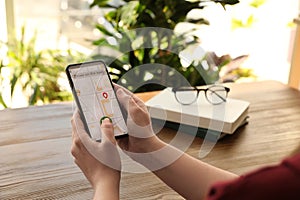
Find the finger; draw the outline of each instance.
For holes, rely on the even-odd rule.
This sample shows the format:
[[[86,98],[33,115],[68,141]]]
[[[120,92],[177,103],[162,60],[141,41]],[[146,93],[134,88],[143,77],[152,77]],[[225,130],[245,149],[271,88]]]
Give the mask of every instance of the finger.
[[[119,85],[115,84],[114,85],[116,89],[117,94],[119,90],[121,90],[127,95],[134,99],[135,101],[142,109],[146,111],[147,109],[146,105],[144,103],[141,99],[125,88]],[[120,98],[122,97],[118,98],[120,102]],[[128,101],[127,102],[128,104]]]
[[[126,94],[124,90],[120,88],[119,90],[118,88],[117,94],[120,104],[123,106],[130,117],[130,118],[134,119],[138,119],[138,121],[143,121],[142,118],[148,115],[148,112],[146,107],[142,101],[137,98],[134,97],[134,95],[128,96],[130,95]]]
[[[82,143],[87,144],[93,140],[89,137],[89,136],[85,129],[84,125],[81,119],[79,111],[77,110],[78,111],[74,112],[72,120],[72,125],[73,141],[76,140],[81,140]]]
[[[114,83],[112,83],[115,91],[117,91],[120,87],[121,89],[121,86],[113,82]]]
[[[131,96],[134,94],[132,92],[122,86],[115,83],[113,83],[114,87],[115,87],[115,91],[120,90],[118,89],[122,89],[127,95]]]
[[[123,107],[124,107],[127,112],[128,110],[128,108],[130,99],[133,99],[139,106],[140,107],[145,111],[147,111],[147,108],[143,101],[139,98],[129,91],[120,87],[117,91],[116,93],[119,101],[122,106]]]
[[[142,108],[140,106],[132,97],[129,102],[129,109],[130,117],[137,125],[141,126],[145,126],[149,125],[150,121],[150,117],[148,112],[146,109],[146,111]]]
[[[116,92],[117,97],[121,105],[125,110],[128,114],[129,105],[129,101],[132,95],[127,94],[122,88],[119,88]]]
[[[138,97],[134,95],[132,95],[132,99],[134,100],[137,105],[145,111],[148,111],[146,106],[142,100]]]
[[[78,116],[76,115],[79,115],[78,110],[76,109],[73,114],[71,121],[72,129],[72,139],[73,141],[77,139],[78,137],[77,132],[78,126],[76,124],[75,120]]]
[[[85,129],[84,128],[84,126],[80,116],[80,114],[78,110],[74,110],[76,111],[73,113],[72,121],[71,119],[72,125],[72,127],[74,127],[78,129],[79,130]]]
[[[76,120],[78,118],[79,114],[77,109],[76,109],[73,114],[71,121],[72,127],[72,138],[71,153],[74,157],[78,157],[78,156],[82,150],[83,145],[82,144],[80,138],[77,133],[79,125],[77,125]]]
[[[114,132],[113,125],[110,120],[109,118],[105,118],[102,122],[101,126],[102,138],[102,142],[110,142],[114,144],[115,146],[116,142],[114,135]]]

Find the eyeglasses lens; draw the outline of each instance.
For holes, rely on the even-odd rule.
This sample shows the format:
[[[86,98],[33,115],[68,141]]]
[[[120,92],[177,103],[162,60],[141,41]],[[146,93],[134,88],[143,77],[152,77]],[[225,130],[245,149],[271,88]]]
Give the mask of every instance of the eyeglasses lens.
[[[182,104],[187,105],[193,103],[197,98],[197,91],[195,90],[190,90],[186,91],[176,91],[176,97],[178,102]]]

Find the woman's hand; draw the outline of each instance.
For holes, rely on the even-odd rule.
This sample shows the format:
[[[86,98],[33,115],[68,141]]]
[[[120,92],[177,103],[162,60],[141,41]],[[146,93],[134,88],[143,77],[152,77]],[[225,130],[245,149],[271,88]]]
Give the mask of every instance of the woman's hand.
[[[126,112],[127,117],[126,121],[127,123],[129,138],[123,138],[118,141],[119,146],[124,150],[128,152],[137,153],[146,153],[153,152],[165,146],[165,143],[160,140],[154,133],[152,129],[151,119],[148,111],[145,105],[142,100],[141,100],[132,93],[126,89],[114,83],[114,85],[118,99],[121,105]]]
[[[114,135],[113,128],[112,124],[109,119],[103,119],[101,127],[102,135],[102,139],[101,143],[95,141],[91,139],[88,135],[85,130],[78,111],[75,111],[72,120],[72,131],[73,141],[71,149],[71,152],[74,157],[75,162],[79,167],[82,171],[91,184],[95,191],[95,199],[119,199],[120,170],[121,170],[120,158],[116,146],[116,141]]]

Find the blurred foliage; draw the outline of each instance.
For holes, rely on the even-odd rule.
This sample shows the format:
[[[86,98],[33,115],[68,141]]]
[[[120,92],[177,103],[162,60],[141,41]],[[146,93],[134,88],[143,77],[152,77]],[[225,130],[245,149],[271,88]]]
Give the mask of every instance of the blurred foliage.
[[[244,62],[248,59],[248,55],[244,55],[233,58],[229,55],[224,55],[220,57],[218,57],[215,53],[211,52],[210,51],[211,56],[213,59],[214,63],[216,63],[216,65],[222,66],[219,72],[219,82],[225,83],[226,82],[234,82],[242,78],[247,78],[251,77],[252,78],[257,78],[254,74],[252,69],[242,68],[241,67]]]
[[[192,1],[180,0],[175,1],[167,0],[144,0],[124,1],[94,0],[90,7],[97,6],[101,8],[109,8],[104,17],[103,23],[97,25],[96,27],[104,36],[92,44],[99,46],[98,54],[94,55],[94,59],[102,59],[109,65],[113,81],[120,81],[120,83],[129,89],[142,82],[143,86],[134,92],[156,90],[161,89],[165,86],[177,86],[173,84],[182,84],[177,78],[176,74],[163,68],[160,70],[155,67],[144,70],[140,66],[152,63],[161,64],[172,68],[181,74],[188,80],[191,85],[200,85],[213,83],[219,80],[219,73],[221,66],[217,66],[210,62],[202,62],[209,58],[208,55],[201,55],[195,60],[188,62],[189,66],[182,67],[182,60],[189,60],[179,55],[180,53],[189,46],[199,44],[200,38],[193,34],[199,25],[210,23],[202,17],[196,18],[192,18],[188,17],[188,13],[193,10],[199,12],[211,3],[219,3],[225,8],[226,5],[233,5],[239,2],[238,0],[196,0]],[[193,25],[193,28],[185,30],[175,34],[174,29],[183,22],[187,25]],[[202,63],[211,64],[204,67]],[[134,72],[128,73],[133,70]]]
[[[253,12],[248,15],[247,15],[245,19],[233,18],[232,17],[231,23],[232,27],[231,27],[234,31],[234,29],[243,28],[249,28],[253,26],[253,25],[257,20],[254,13],[255,13],[254,11]],[[267,1],[265,0],[253,0],[246,6],[250,9],[248,10],[254,10],[260,7]]]
[[[267,0],[253,0],[249,5],[255,8],[258,8],[264,4]]]
[[[44,103],[48,103],[56,101],[60,101],[71,100],[72,96],[70,92],[63,86],[58,83],[60,78],[63,78],[65,67],[71,62],[78,62],[84,60],[84,56],[80,53],[69,50],[65,51],[55,50],[47,50],[35,51],[37,33],[27,42],[25,40],[25,27],[22,27],[20,39],[14,38],[10,38],[9,43],[1,43],[1,48],[6,48],[7,50],[6,61],[4,57],[1,61],[0,72],[0,82],[2,86],[0,93],[0,102],[5,108],[10,107],[11,102],[5,102],[6,99],[11,99],[6,101],[12,101],[17,87],[20,86],[22,93],[28,100],[28,105],[34,105],[39,102]],[[10,87],[10,93],[9,91],[10,98],[4,98],[4,82],[6,78],[8,81],[8,87]],[[4,71],[9,72],[6,73],[4,78]]]
[[[252,14],[248,16],[246,20],[236,19],[238,18],[233,18],[231,22],[232,26],[232,29],[243,28],[248,28],[252,26],[254,22],[255,18],[254,20],[254,15]]]

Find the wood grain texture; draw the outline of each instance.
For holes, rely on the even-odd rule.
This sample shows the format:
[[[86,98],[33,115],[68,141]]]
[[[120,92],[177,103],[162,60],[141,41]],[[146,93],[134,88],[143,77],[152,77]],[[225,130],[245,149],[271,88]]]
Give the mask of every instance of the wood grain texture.
[[[93,191],[83,175],[74,163],[70,153],[71,139],[71,129],[70,120],[73,110],[72,102],[42,106],[0,111],[0,199],[92,199]],[[249,124],[239,130],[231,136],[227,136],[218,142],[210,153],[201,160],[238,174],[244,173],[262,166],[278,163],[284,157],[288,156],[290,152],[300,144],[300,92],[290,88],[280,83],[271,81],[240,84],[228,84],[231,89],[230,97],[246,100],[250,102],[249,119]],[[184,199],[173,191],[150,172],[136,174],[123,172],[121,186],[121,199],[171,199]],[[199,152],[203,139],[196,137],[186,153],[198,158]],[[163,128],[158,135],[165,141],[170,141],[177,134],[173,129]],[[154,93],[138,94],[141,99],[149,99]],[[191,137],[185,133],[183,137]]]

